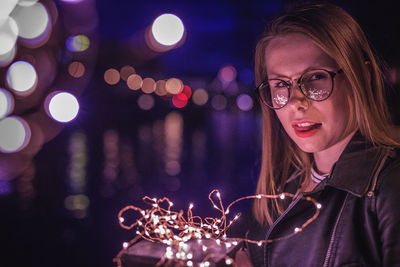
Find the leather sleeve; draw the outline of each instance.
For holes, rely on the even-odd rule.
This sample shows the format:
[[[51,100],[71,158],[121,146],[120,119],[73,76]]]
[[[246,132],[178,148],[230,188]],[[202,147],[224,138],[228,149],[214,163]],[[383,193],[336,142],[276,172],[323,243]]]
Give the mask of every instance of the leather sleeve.
[[[392,160],[388,166],[382,172],[380,182],[378,185],[378,191],[376,195],[376,208],[378,223],[378,228],[380,235],[382,246],[382,260],[383,266],[400,266],[400,157],[397,156],[397,158]]]

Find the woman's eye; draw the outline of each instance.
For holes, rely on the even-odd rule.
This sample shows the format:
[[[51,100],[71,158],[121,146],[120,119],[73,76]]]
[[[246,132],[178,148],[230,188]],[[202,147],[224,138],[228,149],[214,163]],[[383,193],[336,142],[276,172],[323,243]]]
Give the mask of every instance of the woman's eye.
[[[286,88],[287,86],[285,82],[281,81],[277,82],[274,82],[272,86],[272,87],[277,89],[282,88]]]
[[[313,81],[315,80],[319,80],[327,78],[326,75],[327,74],[321,73],[314,73],[316,74],[312,74],[309,78],[308,76],[308,80]]]

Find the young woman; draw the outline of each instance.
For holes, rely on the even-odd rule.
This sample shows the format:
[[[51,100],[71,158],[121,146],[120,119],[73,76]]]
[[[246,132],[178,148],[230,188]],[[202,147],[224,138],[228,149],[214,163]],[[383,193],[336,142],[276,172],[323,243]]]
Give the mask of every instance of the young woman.
[[[253,212],[255,223],[247,233],[247,238],[254,240],[271,240],[291,234],[314,214],[315,206],[311,203],[300,199],[304,196],[310,196],[322,204],[318,218],[300,232],[289,238],[258,246],[247,243],[247,253],[253,266],[400,266],[400,175],[399,138],[391,124],[384,97],[384,89],[381,70],[364,34],[357,22],[346,12],[337,6],[319,1],[313,4],[304,4],[289,10],[272,21],[257,45],[255,67],[257,87],[261,102],[263,121],[263,153],[257,193],[273,195],[288,192],[298,195],[290,201],[260,199],[255,201]],[[241,251],[237,255],[238,265],[250,265]]]

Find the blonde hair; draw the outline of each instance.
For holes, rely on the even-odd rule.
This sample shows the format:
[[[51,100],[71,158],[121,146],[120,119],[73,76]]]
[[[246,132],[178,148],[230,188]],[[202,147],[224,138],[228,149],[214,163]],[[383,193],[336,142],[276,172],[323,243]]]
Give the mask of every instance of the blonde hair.
[[[393,134],[391,121],[385,100],[384,87],[382,71],[364,33],[358,23],[345,11],[339,7],[332,4],[318,1],[320,2],[305,4],[292,8],[276,18],[270,23],[257,44],[255,54],[255,79],[257,85],[266,79],[265,50],[271,40],[276,37],[292,33],[301,33],[313,40],[325,53],[335,60],[342,70],[352,89],[345,93],[347,98],[349,110],[349,119],[346,130],[353,130],[358,129],[366,139],[377,145],[400,146],[398,138]],[[311,155],[300,150],[297,146],[289,137],[281,125],[274,111],[261,104],[263,123],[261,168],[257,188],[257,194],[276,194],[284,189],[288,176],[296,170],[300,173],[303,186],[309,180],[304,177],[309,177],[311,166]],[[283,212],[283,207],[279,201],[261,199],[254,202],[253,211],[256,220],[261,224],[272,224],[274,218]]]

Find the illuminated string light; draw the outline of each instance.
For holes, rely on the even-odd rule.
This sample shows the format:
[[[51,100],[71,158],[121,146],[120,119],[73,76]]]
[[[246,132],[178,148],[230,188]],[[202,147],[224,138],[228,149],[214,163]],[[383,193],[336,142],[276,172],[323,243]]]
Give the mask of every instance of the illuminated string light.
[[[168,261],[190,264],[193,255],[190,248],[186,242],[192,239],[197,239],[201,245],[201,239],[205,239],[214,241],[216,246],[220,246],[224,243],[226,248],[238,244],[238,241],[243,241],[261,246],[266,243],[271,243],[280,240],[287,239],[300,232],[319,216],[321,206],[319,202],[310,197],[297,196],[290,193],[282,193],[278,195],[271,195],[261,194],[242,197],[232,202],[225,208],[222,201],[219,191],[215,189],[210,193],[208,197],[213,207],[218,210],[222,215],[218,218],[206,217],[204,219],[198,216],[194,216],[192,212],[194,206],[191,202],[185,216],[183,210],[177,211],[171,210],[171,202],[167,197],[157,199],[146,196],[142,200],[152,208],[144,210],[138,207],[132,205],[124,207],[118,214],[119,222],[121,227],[129,230],[135,227],[137,236],[129,242],[127,242],[128,246],[121,250],[113,260],[121,267],[121,256],[124,250],[129,246],[134,244],[140,239],[168,244],[166,252],[157,264],[157,266]],[[237,221],[241,214],[237,214],[233,220],[227,223],[227,211],[231,210],[232,206],[241,201],[251,199],[284,199],[287,197],[293,198],[297,197],[303,200],[312,202],[316,208],[314,215],[301,225],[295,228],[291,234],[266,240],[254,240],[242,238],[234,238],[232,242],[226,238],[226,233],[233,223]],[[130,224],[121,219],[127,211],[135,211],[142,215],[139,219]],[[211,252],[201,260],[199,266],[209,266],[209,261],[214,256]],[[233,259],[228,256],[224,255],[225,263],[229,265],[234,263]],[[201,247],[204,253],[208,251],[210,247],[203,244]]]

